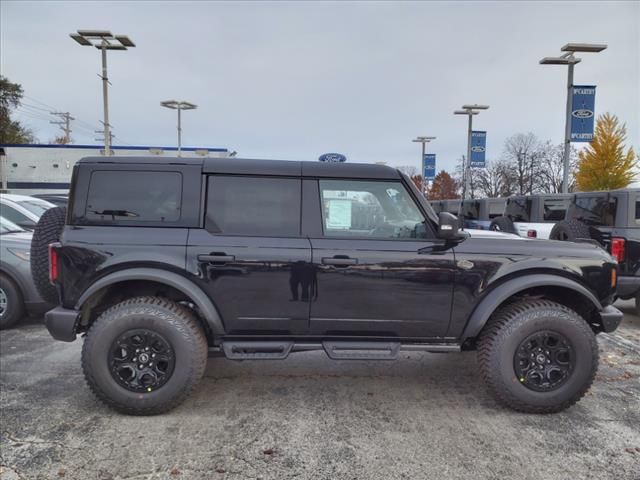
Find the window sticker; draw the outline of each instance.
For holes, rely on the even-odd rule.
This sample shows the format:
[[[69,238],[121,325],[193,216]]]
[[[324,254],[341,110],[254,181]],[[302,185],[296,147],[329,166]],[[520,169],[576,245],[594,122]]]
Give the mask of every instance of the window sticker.
[[[352,204],[351,200],[339,200],[333,199],[329,201],[329,205],[327,221],[327,228],[332,229],[347,229],[351,228],[352,210]]]

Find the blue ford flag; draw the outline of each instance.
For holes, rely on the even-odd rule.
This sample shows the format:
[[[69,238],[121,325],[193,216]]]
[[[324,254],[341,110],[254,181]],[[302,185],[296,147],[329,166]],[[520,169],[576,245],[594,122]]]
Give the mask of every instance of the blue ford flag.
[[[486,131],[472,131],[471,138],[471,153],[470,166],[472,167],[485,168],[486,135]]]
[[[595,99],[596,86],[574,85],[572,89],[571,129],[570,142],[591,142],[593,139]]]
[[[425,154],[423,161],[423,178],[430,181],[435,179],[436,173],[436,154]]]

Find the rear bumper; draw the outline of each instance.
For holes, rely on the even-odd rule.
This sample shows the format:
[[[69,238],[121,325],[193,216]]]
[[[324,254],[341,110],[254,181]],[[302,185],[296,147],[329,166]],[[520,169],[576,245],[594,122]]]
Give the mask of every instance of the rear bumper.
[[[604,332],[609,333],[617,329],[623,318],[623,313],[612,305],[609,305],[599,312],[600,318],[601,318],[602,328]]]
[[[640,290],[640,276],[619,276],[617,282],[616,295],[623,298],[627,297],[634,297]]]
[[[80,312],[76,310],[68,309],[59,306],[48,311],[45,315],[45,324],[49,332],[54,339],[62,341],[71,342],[76,339],[76,329],[80,316]]]

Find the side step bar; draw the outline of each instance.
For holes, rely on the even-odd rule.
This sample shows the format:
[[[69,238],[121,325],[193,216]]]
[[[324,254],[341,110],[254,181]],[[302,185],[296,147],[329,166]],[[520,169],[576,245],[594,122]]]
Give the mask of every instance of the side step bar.
[[[221,346],[222,353],[228,358],[233,360],[284,359],[292,352],[319,350],[324,350],[331,359],[338,360],[392,360],[396,359],[400,351],[445,352],[459,352],[462,347],[458,344],[447,343],[435,344],[368,341],[338,341],[310,342],[280,341],[222,341]],[[215,356],[220,354],[220,348],[211,348],[210,355]]]

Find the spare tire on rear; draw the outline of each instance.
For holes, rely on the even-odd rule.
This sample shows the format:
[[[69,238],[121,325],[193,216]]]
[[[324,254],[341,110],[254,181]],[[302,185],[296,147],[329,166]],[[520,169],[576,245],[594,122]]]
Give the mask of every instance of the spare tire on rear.
[[[489,229],[493,231],[498,231],[506,233],[517,233],[516,229],[512,221],[509,217],[505,216],[501,216],[494,218],[491,222]]]
[[[56,304],[59,302],[56,287],[49,282],[49,259],[48,248],[49,244],[59,241],[61,233],[65,223],[66,213],[66,207],[54,207],[44,212],[37,224],[32,237],[30,258],[31,268],[31,272],[34,283],[42,299],[50,303]]]
[[[576,241],[580,239],[591,239],[589,227],[584,223],[578,220],[573,219],[571,220],[565,220],[557,223],[552,229],[549,237],[551,240],[570,241]]]

